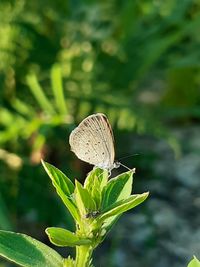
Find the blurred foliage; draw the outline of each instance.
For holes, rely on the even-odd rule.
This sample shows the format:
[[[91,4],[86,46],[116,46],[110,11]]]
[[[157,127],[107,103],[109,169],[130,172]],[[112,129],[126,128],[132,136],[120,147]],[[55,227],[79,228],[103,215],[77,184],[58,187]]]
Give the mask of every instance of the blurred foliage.
[[[199,32],[200,24],[200,0],[166,1],[157,0],[131,1],[101,1],[97,0],[53,1],[0,0],[0,147],[0,192],[2,200],[8,208],[9,212],[0,211],[0,227],[6,229],[7,225],[6,220],[11,220],[14,227],[23,228],[23,223],[33,231],[47,224],[70,223],[70,219],[59,205],[39,164],[41,156],[59,167],[63,168],[76,175],[82,171],[79,161],[74,161],[70,152],[67,140],[70,132],[79,121],[89,114],[100,111],[106,113],[114,127],[117,139],[122,133],[127,132],[154,136],[158,138],[166,138],[178,155],[179,151],[177,143],[171,134],[170,127],[174,125],[189,125],[200,121],[200,52],[199,48],[200,42]],[[138,152],[129,150],[129,144],[124,139],[116,150],[131,153]],[[51,203],[51,214],[44,209]],[[55,219],[54,212],[59,212],[59,220]]]

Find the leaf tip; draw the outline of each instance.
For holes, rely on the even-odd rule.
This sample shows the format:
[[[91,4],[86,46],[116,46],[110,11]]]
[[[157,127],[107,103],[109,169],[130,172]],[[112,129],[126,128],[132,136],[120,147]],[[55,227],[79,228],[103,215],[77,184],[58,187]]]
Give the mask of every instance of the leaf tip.
[[[47,173],[48,175],[49,173],[48,168],[48,164],[49,163],[45,162],[42,158],[41,161],[43,167]]]
[[[44,169],[45,168],[46,162],[41,158],[40,160],[42,165],[43,165]]]
[[[136,173],[136,168],[132,168],[134,169],[131,169],[131,171],[133,174]]]
[[[51,227],[49,227],[45,229],[45,233],[49,236],[49,228]]]
[[[143,195],[147,198],[149,196],[150,192],[148,191],[146,192],[144,192]]]

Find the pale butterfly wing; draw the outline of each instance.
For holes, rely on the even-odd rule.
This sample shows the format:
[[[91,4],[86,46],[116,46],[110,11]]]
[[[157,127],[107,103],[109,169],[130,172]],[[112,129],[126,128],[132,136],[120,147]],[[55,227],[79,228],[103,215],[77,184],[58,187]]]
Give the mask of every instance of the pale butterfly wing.
[[[72,150],[76,155],[80,159],[91,164],[101,168],[111,170],[114,166],[114,159],[115,155],[114,146],[114,140],[112,130],[108,120],[106,116],[102,113],[98,113],[89,116],[82,121],[78,126],[78,127],[73,130],[70,135],[69,142]]]

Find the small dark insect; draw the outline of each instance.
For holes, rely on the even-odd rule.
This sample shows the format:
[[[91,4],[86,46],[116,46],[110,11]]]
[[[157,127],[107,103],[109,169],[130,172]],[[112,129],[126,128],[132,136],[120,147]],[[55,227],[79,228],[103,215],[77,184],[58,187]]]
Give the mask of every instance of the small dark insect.
[[[92,212],[88,212],[85,216],[85,218],[96,218],[100,213],[100,211],[90,211]]]

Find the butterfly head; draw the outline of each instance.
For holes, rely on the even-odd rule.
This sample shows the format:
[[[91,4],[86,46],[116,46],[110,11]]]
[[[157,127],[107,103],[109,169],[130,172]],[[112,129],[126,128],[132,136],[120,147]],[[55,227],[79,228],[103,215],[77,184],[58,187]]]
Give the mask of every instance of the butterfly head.
[[[121,164],[119,161],[115,161],[113,164],[112,168],[119,168]]]

